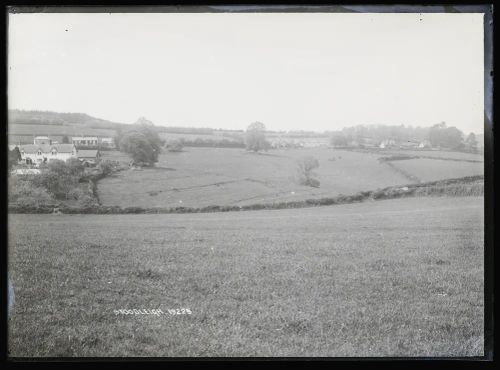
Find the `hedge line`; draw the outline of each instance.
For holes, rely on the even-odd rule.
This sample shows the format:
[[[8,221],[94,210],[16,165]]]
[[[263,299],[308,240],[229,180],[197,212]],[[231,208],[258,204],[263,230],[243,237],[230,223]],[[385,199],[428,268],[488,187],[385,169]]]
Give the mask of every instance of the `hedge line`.
[[[299,201],[280,202],[264,204],[255,204],[243,206],[224,206],[214,205],[203,207],[168,207],[146,208],[141,207],[97,206],[84,208],[61,205],[57,208],[53,206],[24,207],[14,204],[9,205],[9,213],[49,213],[60,212],[66,214],[164,214],[187,213],[201,213],[258,210],[275,209],[301,208],[315,206],[321,206],[362,202],[369,199],[377,200],[416,196],[442,195],[457,196],[475,196],[484,194],[484,175],[459,178],[399,186],[393,186],[378,190],[361,192],[351,195],[344,195]]]

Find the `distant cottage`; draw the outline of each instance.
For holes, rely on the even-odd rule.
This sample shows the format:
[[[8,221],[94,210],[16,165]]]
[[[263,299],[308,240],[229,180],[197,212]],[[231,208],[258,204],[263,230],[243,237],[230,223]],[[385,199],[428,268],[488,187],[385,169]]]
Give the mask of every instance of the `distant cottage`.
[[[77,158],[77,152],[76,147],[72,144],[55,144],[47,137],[36,137],[34,140],[34,144],[22,145],[18,146],[21,156],[21,161],[29,165],[33,165],[37,166],[43,163],[56,159],[65,161],[71,158]]]

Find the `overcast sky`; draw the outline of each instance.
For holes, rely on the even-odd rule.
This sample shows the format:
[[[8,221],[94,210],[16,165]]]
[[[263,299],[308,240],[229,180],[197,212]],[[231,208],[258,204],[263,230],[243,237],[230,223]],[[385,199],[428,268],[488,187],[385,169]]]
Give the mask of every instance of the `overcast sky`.
[[[443,121],[467,132],[483,132],[483,14],[438,13],[434,14],[245,13],[97,14],[46,14],[14,14],[9,16],[9,108],[80,112],[117,122],[132,123],[142,115],[159,125],[244,129],[249,123],[259,120],[272,130],[333,130],[356,124],[398,124],[427,126]]]

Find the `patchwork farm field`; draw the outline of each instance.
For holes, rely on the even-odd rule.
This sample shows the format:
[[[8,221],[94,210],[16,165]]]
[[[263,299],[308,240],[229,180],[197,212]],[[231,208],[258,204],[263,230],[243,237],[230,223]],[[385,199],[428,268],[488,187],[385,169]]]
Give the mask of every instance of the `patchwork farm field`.
[[[401,356],[479,356],[483,354],[483,197],[430,197],[379,201],[317,208],[208,214],[146,215],[9,215],[9,272],[17,300],[8,326],[10,356]],[[176,309],[189,308],[191,315],[115,315],[114,309]]]
[[[484,174],[484,162],[473,162],[453,161],[424,158],[419,158],[417,159],[413,159],[393,161],[392,165],[409,173],[416,177],[423,182],[470,176],[480,175]]]
[[[351,149],[351,150],[364,153],[368,153],[377,154],[381,156],[400,155],[412,156],[416,156],[426,158],[431,158],[447,160],[471,161],[480,162],[484,162],[484,155],[479,153],[476,154],[472,153],[454,151],[444,150],[426,150],[420,149],[416,150],[391,148],[382,149],[376,148],[367,148],[363,149]]]
[[[324,148],[291,150],[275,150],[260,154],[249,153],[242,149],[214,148],[187,148],[181,153],[162,153],[155,168],[138,170],[125,170],[98,182],[98,193],[102,205],[153,207],[159,206],[166,207],[184,206],[189,207],[201,207],[213,205],[245,205],[259,203],[268,203],[353,194],[360,191],[373,190],[390,186],[407,184],[411,182],[408,177],[386,164],[379,162],[379,158],[388,154],[350,151]],[[460,161],[449,161],[421,158],[413,160],[407,172],[415,171],[415,175],[429,181],[475,175],[483,173],[483,164]],[[296,161],[301,157],[310,155],[316,157],[321,165],[316,171],[321,184],[318,189],[300,185],[295,181]],[[103,152],[103,158],[129,162],[128,157],[118,152]],[[401,161],[393,161],[394,165],[406,165]]]

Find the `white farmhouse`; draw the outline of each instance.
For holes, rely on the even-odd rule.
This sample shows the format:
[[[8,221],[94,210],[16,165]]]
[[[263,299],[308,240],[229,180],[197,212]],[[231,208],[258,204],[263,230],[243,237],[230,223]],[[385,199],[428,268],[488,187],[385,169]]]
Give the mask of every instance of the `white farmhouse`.
[[[77,158],[77,148],[72,144],[31,144],[29,145],[22,145],[18,146],[21,154],[21,161],[29,165],[33,165],[37,166],[42,163],[46,163],[52,160],[56,159],[65,161],[71,158]]]

